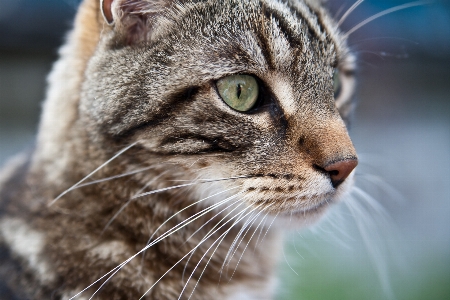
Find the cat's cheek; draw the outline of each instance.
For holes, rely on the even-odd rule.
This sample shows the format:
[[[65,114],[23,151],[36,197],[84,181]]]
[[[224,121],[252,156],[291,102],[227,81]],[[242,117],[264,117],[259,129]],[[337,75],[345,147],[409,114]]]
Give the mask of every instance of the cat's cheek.
[[[281,229],[296,229],[305,228],[313,225],[317,223],[326,217],[328,213],[334,209],[334,206],[346,201],[346,200],[351,194],[355,179],[354,178],[355,172],[353,172],[336,190],[334,194],[328,202],[314,210],[310,210],[307,214],[301,211],[296,212],[290,214],[281,216],[276,219],[275,226]]]

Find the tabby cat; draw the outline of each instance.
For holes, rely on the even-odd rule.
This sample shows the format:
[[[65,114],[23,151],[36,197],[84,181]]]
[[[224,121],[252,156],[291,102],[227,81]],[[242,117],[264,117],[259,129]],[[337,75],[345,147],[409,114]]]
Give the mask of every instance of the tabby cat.
[[[354,61],[346,45],[346,37],[317,0],[84,0],[79,8],[74,27],[52,71],[35,149],[12,160],[2,172],[0,219],[0,279],[7,299],[272,299],[276,285],[274,270],[281,245],[280,232],[287,227],[300,227],[312,224],[348,192],[357,157],[344,122],[352,103]]]

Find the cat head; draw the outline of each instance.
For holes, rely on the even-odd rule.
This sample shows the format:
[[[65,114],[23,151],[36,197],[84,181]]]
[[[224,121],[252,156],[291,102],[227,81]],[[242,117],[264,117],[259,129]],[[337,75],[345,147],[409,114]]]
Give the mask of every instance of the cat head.
[[[118,0],[102,0],[98,9],[102,17],[98,43],[85,72],[79,106],[79,120],[90,137],[90,142],[107,152],[134,143],[139,150],[134,159],[137,165],[150,165],[162,161],[175,163],[182,170],[180,178],[223,179],[220,183],[220,189],[237,188],[240,198],[247,206],[276,215],[303,219],[315,218],[347,191],[351,183],[351,174],[357,163],[357,156],[344,123],[353,86],[353,63],[342,35],[325,10],[309,1],[226,0],[222,1]]]

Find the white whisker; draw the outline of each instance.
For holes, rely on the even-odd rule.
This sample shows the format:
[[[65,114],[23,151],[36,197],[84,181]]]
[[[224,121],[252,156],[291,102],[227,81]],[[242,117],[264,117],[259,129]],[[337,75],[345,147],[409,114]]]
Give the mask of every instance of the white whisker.
[[[234,187],[233,187],[219,192],[215,194],[209,196],[195,202],[180,210],[169,218],[164,221],[155,231],[150,238],[148,243],[147,244],[152,240],[157,231],[170,221],[172,219],[179,214],[195,205],[219,195],[226,192],[230,191],[234,189],[240,188],[242,185]],[[224,200],[230,199],[233,197],[234,197],[241,193],[238,193],[238,194],[231,196]]]
[[[192,296],[198,284],[204,273],[212,258],[216,252],[218,248],[224,239],[225,239],[226,235],[226,234],[221,237],[218,238],[218,239],[220,238],[220,240],[213,252],[208,260],[199,277],[195,285],[194,286],[193,290],[190,295],[188,299],[188,300],[191,299]],[[181,294],[182,294],[181,292],[180,296],[181,298]],[[209,253],[209,248],[208,251]],[[234,226],[233,224],[232,226]],[[195,272],[195,269],[194,270]]]
[[[268,212],[263,218],[264,221],[263,226],[260,227],[258,237],[255,243],[255,246],[254,251],[256,251],[256,247],[258,246],[259,241],[261,237],[262,231],[263,233],[263,229],[265,226],[265,224],[267,220],[267,216],[270,214]]]
[[[155,168],[155,166],[150,166],[152,167],[148,167],[133,171],[128,172],[123,174],[113,176],[93,181],[86,183],[80,184],[75,188],[74,188],[71,190],[77,189],[88,186],[104,182],[129,176],[144,172]]]
[[[239,199],[237,200],[220,211],[211,218],[201,226],[192,234],[186,239],[186,243],[188,241],[197,233],[216,217],[221,214],[232,206],[242,201],[242,199]],[[243,194],[241,193],[235,195],[232,197],[236,197],[240,194]],[[221,222],[223,220],[222,218]]]
[[[351,215],[343,211],[342,206],[340,206],[340,209],[335,210],[330,214],[326,218],[323,223],[324,224],[328,223],[333,230],[324,230],[322,225],[320,229],[328,235],[330,239],[336,242],[343,248],[346,249],[351,250],[351,247],[343,240],[344,238],[348,240],[354,240],[354,238],[349,234],[348,230],[345,230],[345,222],[348,217],[352,217]],[[336,233],[339,233],[342,237],[341,239]]]
[[[134,196],[133,199],[134,199],[146,196],[157,193],[179,188],[192,186],[195,185],[199,184],[217,182],[231,180],[246,178],[249,178],[249,176],[238,176],[236,177],[223,178],[215,179],[200,179],[194,182],[192,182],[185,184],[167,187],[144,193]]]
[[[224,260],[221,270],[222,272],[222,270],[227,263],[228,262],[230,261],[232,253],[234,253],[234,250],[237,249],[236,246],[240,237],[242,234],[247,228],[252,221],[253,216],[250,216],[245,222],[236,235],[232,243]]]
[[[293,245],[294,249],[299,256],[303,259],[304,259],[303,255],[301,254],[297,248],[297,247],[296,243],[294,239],[291,240]]]
[[[387,297],[393,299],[393,294],[390,283],[387,263],[380,257],[385,257],[384,247],[377,246],[381,240],[388,243],[389,239],[384,238],[386,234],[392,236],[395,232],[395,226],[383,207],[372,197],[360,189],[355,187],[353,192],[363,200],[363,202],[351,198],[345,203],[353,217],[363,241],[365,247],[369,254],[369,257],[372,261],[378,275],[380,282]],[[367,209],[371,209],[378,214],[375,215],[382,218],[381,221],[384,225],[389,224],[389,230],[385,232],[380,232],[381,228],[377,225],[372,217],[374,214]],[[396,249],[396,247],[389,246],[389,252]],[[396,262],[403,257],[399,255],[396,255]],[[376,241],[375,246],[369,242],[372,241]]]
[[[239,265],[239,264],[242,260],[243,256],[247,249],[256,232],[261,225],[264,219],[263,217],[255,229],[247,242],[246,246],[244,248],[232,274],[229,280],[230,282],[233,277]],[[252,224],[255,222],[259,214],[263,212],[265,210],[261,210],[255,218]],[[267,209],[275,203],[273,203],[264,209]],[[243,239],[245,236],[244,234],[244,236]],[[242,242],[243,238],[241,241]],[[231,256],[231,258],[230,261],[232,258]],[[267,217],[267,214],[266,215]],[[239,248],[239,245],[238,246]],[[234,254],[233,255],[234,257]]]
[[[337,24],[337,26],[343,25],[342,24],[347,18],[358,6],[364,2],[364,0],[359,0],[353,4],[340,19]]]
[[[120,151],[107,161],[93,171],[67,190],[66,190],[49,203],[48,206],[52,206],[55,203],[62,197],[71,191],[75,189],[86,180],[103,168],[114,160],[121,155],[136,145],[139,142],[135,142]]]
[[[199,281],[207,267],[212,258],[213,255],[216,251],[220,244],[232,228],[242,220],[249,214],[252,213],[259,208],[262,204],[259,205],[251,210],[243,217],[238,217],[238,219],[231,225],[229,229],[222,234],[207,250],[201,258],[195,267],[187,281],[178,299],[179,300],[181,297],[183,293],[194,273],[204,258],[214,245],[220,238],[220,241],[211,255],[204,268],[195,285],[193,290],[188,299],[190,299],[192,296]],[[242,215],[249,207],[247,207],[237,215]],[[203,243],[204,239],[199,243]]]
[[[166,275],[177,265],[188,256],[191,252],[196,250],[203,243],[200,243],[197,245],[190,251],[184,256],[173,266],[167,271],[149,288],[142,296],[139,300],[142,300],[151,290],[162,278]],[[207,237],[204,240],[208,239],[210,237],[218,231],[228,223],[233,220],[236,216],[231,218],[228,221],[218,228]],[[241,218],[237,220],[236,220],[234,224],[236,224],[241,220],[254,211],[254,209],[253,209]],[[227,234],[232,229],[234,225],[228,229],[228,230],[221,234],[223,235]]]
[[[390,199],[398,200],[401,203],[406,203],[407,201],[401,193],[395,188],[384,180],[379,176],[365,173],[366,174],[360,174],[358,177],[362,179],[366,179],[368,182],[376,184],[379,188],[385,192]]]
[[[367,193],[361,189],[355,186],[354,186],[352,190],[352,192],[356,193],[356,194],[361,196],[362,198],[363,199],[367,201],[366,203],[370,204],[371,207],[380,215],[386,217],[390,216],[389,215],[381,204],[375,199]]]
[[[90,300],[94,297],[107,282],[118,272],[127,264],[137,256],[144,252],[151,247],[169,236],[183,228],[214,209],[227,201],[222,201],[219,203],[217,203],[197,213],[180,223],[173,227],[169,230],[164,233],[154,241],[150,243],[134,255],[129,258],[125,261],[98,279],[90,285],[68,300],[74,299],[100,281],[109,275],[109,276],[106,280],[96,291],[89,299]],[[181,212],[180,210],[177,214]]]
[[[217,238],[207,250],[196,265],[191,273],[191,274],[185,284],[180,294],[178,299],[180,299],[190,280],[200,264],[203,260],[204,258],[217,241],[219,241],[219,242],[210,257],[197,281],[191,294],[189,297],[189,300],[195,290],[196,287],[210,261],[211,260],[213,255],[223,240],[229,232],[236,224],[240,222],[240,216],[242,216],[248,208],[244,208],[243,210],[238,213],[232,219],[236,218],[235,217],[239,218],[230,226],[229,230],[226,231]],[[202,243],[212,235],[206,235],[206,238],[204,238],[199,242]],[[192,258],[192,254],[195,252],[191,252],[191,256]]]
[[[335,21],[342,12],[343,10],[344,12],[345,4],[341,4],[339,8],[333,15],[333,18]]]
[[[121,206],[121,207],[116,213],[109,221],[105,226],[102,232],[102,235],[106,230],[113,222],[125,209],[133,200],[133,198],[130,198],[126,203]],[[141,188],[136,194],[140,194],[143,191],[149,186],[157,180],[162,176],[168,172],[169,171],[165,171],[160,174],[156,176],[150,181]]]
[[[274,222],[275,221],[279,214],[279,212],[278,212],[273,219],[266,231],[261,241],[261,243],[262,243],[269,231]]]
[[[237,186],[222,191],[204,198],[196,202],[191,204],[184,208],[180,210],[169,218],[167,219],[157,228],[149,239],[147,243],[147,244],[151,244],[150,243],[154,236],[159,230],[161,228],[177,215],[193,206],[226,192],[230,191],[237,188],[239,188],[242,186]],[[241,193],[238,193],[218,203],[219,205],[215,207],[217,207],[226,202],[238,196]],[[144,259],[145,253],[145,251],[144,251],[142,259]],[[189,239],[192,235],[188,238],[189,241]],[[206,209],[202,210],[205,211]],[[180,223],[181,224],[184,222]]]
[[[224,217],[205,234],[205,236],[207,236],[213,231],[226,219],[227,219],[230,214],[234,212],[233,211],[240,207],[243,203],[242,201],[238,200],[230,205],[229,207],[230,207],[235,204],[240,202],[240,204],[227,213]],[[191,258],[194,252],[193,251],[191,255],[188,259],[185,265],[185,266],[182,277],[184,281],[184,276],[187,265]],[[205,238],[201,238],[203,239],[199,242],[203,242]],[[243,212],[241,213],[245,212],[246,209],[245,209],[241,211]],[[228,206],[227,208],[224,209],[228,209]]]
[[[346,38],[359,29],[369,23],[379,18],[389,14],[395,12],[413,7],[426,5],[432,3],[428,1],[415,1],[417,2],[412,2],[401,5],[396,6],[392,8],[385,10],[372,16],[361,22],[348,31],[344,36]]]
[[[282,250],[285,261],[290,269],[298,276],[300,275],[293,269],[293,268],[290,264],[288,260],[287,259],[284,248],[284,246]]]
[[[248,225],[247,226],[246,225],[247,229],[240,240],[238,244],[235,246],[234,251],[230,258],[228,259],[227,268],[231,262],[232,259],[238,250],[245,237],[251,229],[254,223],[262,212],[264,211],[262,210],[258,212],[254,217],[252,216],[250,221]],[[248,243],[244,248],[243,253],[245,252],[245,248],[246,250]],[[273,202],[272,204],[267,207],[267,208],[273,205]],[[253,232],[252,236],[252,238],[254,234]],[[235,269],[234,272],[236,269],[235,267]]]

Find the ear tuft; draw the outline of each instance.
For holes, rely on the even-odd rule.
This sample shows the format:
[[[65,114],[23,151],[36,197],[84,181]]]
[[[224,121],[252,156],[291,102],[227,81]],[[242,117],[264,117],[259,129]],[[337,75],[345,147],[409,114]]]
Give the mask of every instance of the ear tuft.
[[[148,40],[158,16],[165,10],[172,5],[174,0],[101,0],[101,10],[105,20],[108,25],[114,25],[114,31],[119,34],[120,38],[128,45],[137,43]]]

